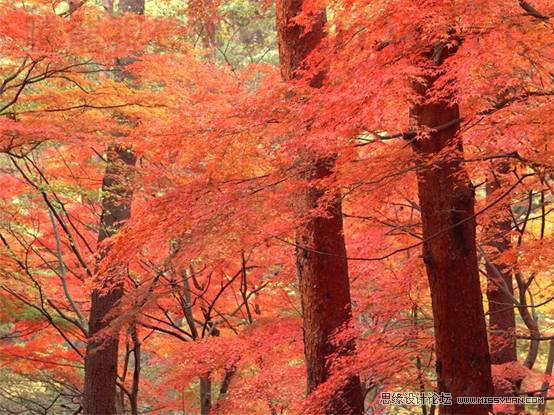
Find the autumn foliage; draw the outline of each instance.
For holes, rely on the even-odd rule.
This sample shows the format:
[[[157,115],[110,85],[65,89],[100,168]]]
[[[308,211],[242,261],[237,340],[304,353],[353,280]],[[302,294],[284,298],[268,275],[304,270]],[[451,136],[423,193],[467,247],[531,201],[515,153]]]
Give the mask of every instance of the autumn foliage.
[[[554,409],[554,293],[553,264],[554,4],[547,0],[414,1],[402,0],[240,0],[56,2],[0,0],[0,413],[83,414],[426,414],[546,414]],[[381,392],[447,392],[457,396],[546,397],[543,405],[382,405]]]

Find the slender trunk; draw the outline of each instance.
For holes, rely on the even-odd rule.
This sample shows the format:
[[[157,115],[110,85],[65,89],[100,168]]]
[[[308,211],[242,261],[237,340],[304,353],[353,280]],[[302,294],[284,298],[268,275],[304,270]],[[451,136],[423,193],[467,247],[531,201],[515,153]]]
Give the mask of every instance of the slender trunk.
[[[138,415],[138,399],[140,379],[141,363],[141,342],[137,330],[136,323],[133,323],[131,330],[131,336],[133,344],[133,360],[134,364],[133,377],[131,391],[130,395],[131,413],[133,415]]]
[[[479,278],[476,245],[476,223],[474,215],[474,191],[468,175],[463,166],[463,149],[458,122],[447,128],[431,131],[428,137],[411,139],[411,144],[418,163],[417,178],[424,237],[423,257],[428,275],[431,294],[435,333],[437,382],[439,392],[452,394],[452,406],[440,406],[439,414],[457,414],[486,415],[490,407],[486,405],[459,405],[455,398],[462,396],[492,396],[493,389],[485,319]],[[424,84],[415,85],[417,92],[421,94],[423,102],[411,108],[411,117],[418,127],[428,129],[460,119],[458,104],[445,102],[428,102],[428,92],[437,78],[431,78]],[[445,58],[441,55],[446,48],[435,48],[428,57],[437,64]]]
[[[538,409],[541,414],[546,414],[546,407],[548,395],[550,384],[550,380],[549,380],[552,375],[554,366],[554,339],[549,340],[549,351],[548,358],[545,370],[545,374],[546,380],[541,384],[542,395],[545,399],[544,404],[541,404]]]
[[[491,357],[492,364],[503,364],[517,361],[515,331],[515,317],[513,303],[513,295],[514,291],[511,271],[508,265],[493,260],[494,267],[500,272],[501,276],[492,270],[490,265],[486,265],[488,282],[486,292],[489,305],[489,318]],[[509,247],[509,240],[500,234],[495,237],[495,244],[498,248],[498,254],[503,252]],[[509,232],[511,227],[510,221],[502,220],[492,222],[491,226],[495,226],[500,233]],[[499,286],[505,286],[508,292],[503,291]]]
[[[225,370],[224,378],[223,378],[219,391],[218,401],[220,401],[224,399],[229,389],[231,382],[233,378],[236,373],[236,365],[235,367],[234,365],[229,368]]]
[[[519,295],[519,301],[520,305],[518,308],[519,313],[524,323],[528,329],[531,339],[530,338],[528,353],[523,364],[528,369],[532,370],[538,356],[540,342],[539,339],[541,335],[538,319],[534,312],[529,310],[529,305],[527,301],[527,293],[530,282],[525,282],[523,276],[520,272],[516,272],[515,276],[518,287]]]
[[[326,208],[326,216],[307,219],[297,230],[297,248],[296,258],[303,317],[304,346],[307,369],[307,390],[309,394],[330,377],[331,358],[352,353],[354,349],[354,342],[340,346],[332,341],[332,336],[351,319],[351,305],[345,243],[344,238],[340,195],[336,195]],[[276,19],[278,34],[281,72],[284,80],[289,80],[300,77],[299,71],[305,59],[317,46],[324,36],[325,12],[321,11],[313,15],[312,27],[307,29],[295,22],[294,18],[302,12],[303,0],[278,0],[276,7]],[[321,402],[326,414],[363,414],[363,399],[359,376],[351,376],[340,386],[335,395],[329,402]],[[335,157],[323,157],[313,154],[303,154],[303,162],[308,164],[305,178],[311,180],[325,179],[331,176]],[[324,190],[312,188],[299,195],[296,201],[300,215],[306,215],[320,204]],[[315,88],[322,87],[323,73],[319,73],[310,79],[310,85]]]
[[[101,286],[92,290],[89,326],[89,337],[85,357],[85,378],[83,406],[85,415],[107,415],[116,413],[116,398],[119,334],[117,330],[105,331],[114,319],[114,311],[123,294],[123,270],[119,263],[109,267],[105,275],[102,275],[99,282]],[[132,191],[129,185],[136,161],[134,150],[118,144],[110,144],[107,150],[107,166],[102,185],[102,212],[98,242],[101,243],[112,235],[129,219],[131,211]],[[119,5],[120,12],[129,13],[144,14],[144,0],[120,0]],[[100,254],[100,261],[107,253],[105,249]]]
[[[512,223],[508,205],[504,210],[505,215],[501,214],[493,218],[485,230],[485,242],[489,249],[491,256],[491,261],[486,261],[487,284],[486,293],[489,306],[489,338],[491,358],[491,363],[496,365],[517,364],[517,353],[515,331],[514,292],[512,270],[511,266],[499,260],[498,256],[510,248],[511,243],[510,239]],[[495,164],[493,172],[494,177],[486,184],[487,199],[494,199],[496,191],[502,188],[503,177],[509,171],[509,165],[503,162]],[[494,385],[496,396],[516,396],[522,379],[512,376],[508,376],[497,381]],[[498,415],[507,415],[521,412],[521,405],[505,405]]]
[[[212,385],[208,375],[207,375],[200,378],[200,397],[201,415],[209,415],[211,411],[211,397]]]
[[[181,306],[185,320],[186,320],[192,335],[193,341],[197,341],[202,338],[196,326],[197,324],[194,318],[191,299],[191,293],[189,281],[186,270],[184,269],[179,269],[178,272],[181,277],[183,285],[183,296],[181,302]],[[201,415],[209,415],[212,409],[212,385],[208,372],[206,375],[199,378],[199,395],[200,411]]]
[[[513,301],[514,287],[511,267],[496,258],[510,248],[511,219],[509,214],[505,215],[501,214],[492,219],[486,230],[486,243],[491,253],[491,263],[486,262],[487,282],[486,294],[489,306],[489,335],[491,359],[491,363],[498,365],[517,362],[517,356],[515,330],[515,317]],[[501,188],[502,176],[506,174],[509,166],[505,163],[499,163],[495,168],[495,177],[486,184],[487,198],[494,198],[495,191]],[[515,396],[517,391],[515,379],[506,379],[495,386],[495,394],[499,396]]]

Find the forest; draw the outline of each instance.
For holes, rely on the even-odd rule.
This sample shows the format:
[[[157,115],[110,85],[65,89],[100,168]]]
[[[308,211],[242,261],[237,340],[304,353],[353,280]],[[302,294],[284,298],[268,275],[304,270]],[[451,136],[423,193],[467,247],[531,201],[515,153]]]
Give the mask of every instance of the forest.
[[[543,0],[0,0],[0,414],[82,415],[216,415],[502,415],[554,413],[554,1]]]

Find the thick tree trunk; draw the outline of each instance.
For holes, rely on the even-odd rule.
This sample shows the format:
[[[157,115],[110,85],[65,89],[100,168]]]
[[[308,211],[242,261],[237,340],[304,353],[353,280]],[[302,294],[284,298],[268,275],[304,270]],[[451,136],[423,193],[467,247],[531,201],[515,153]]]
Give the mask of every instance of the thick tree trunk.
[[[119,332],[117,330],[100,332],[109,327],[114,318],[114,310],[123,294],[123,282],[121,265],[109,266],[106,275],[101,275],[99,283],[101,287],[92,291],[87,350],[85,356],[85,379],[83,405],[85,415],[108,415],[116,413],[116,398]],[[107,147],[107,165],[102,187],[103,196],[100,229],[98,240],[99,244],[111,236],[129,219],[131,211],[132,191],[130,184],[136,161],[133,149],[115,143]],[[119,0],[119,13],[144,14],[145,0]],[[122,59],[118,65],[123,66],[133,59]],[[130,78],[123,71],[122,80]],[[103,250],[99,259],[105,256],[107,252]]]
[[[493,396],[493,389],[485,320],[480,286],[476,248],[476,223],[474,215],[474,190],[463,164],[463,145],[458,135],[459,121],[450,126],[430,131],[429,136],[410,140],[418,163],[417,177],[424,238],[423,257],[427,271],[431,294],[435,334],[438,391],[452,394],[452,406],[440,406],[440,414],[457,414],[486,415],[490,407],[486,405],[458,405],[455,398],[462,396]],[[432,128],[450,123],[460,118],[458,106],[443,102],[424,102],[411,108],[411,117],[419,128]],[[418,85],[417,89],[423,98],[427,98],[427,88],[432,88],[433,78],[425,85]]]
[[[354,349],[354,342],[339,346],[332,341],[332,336],[351,319],[351,305],[345,243],[344,238],[340,195],[336,196],[327,206],[325,217],[308,218],[297,230],[297,269],[303,314],[303,323],[305,354],[307,369],[308,394],[313,391],[330,377],[330,357],[351,354]],[[320,11],[313,16],[313,26],[305,32],[305,28],[292,20],[302,12],[303,0],[278,0],[276,7],[276,12],[281,72],[284,80],[300,78],[298,70],[302,68],[304,60],[319,43],[324,35],[325,11]],[[321,403],[326,414],[363,414],[363,399],[359,376],[351,376],[339,389],[330,401]],[[313,154],[303,154],[303,161],[308,164],[306,178],[312,180],[324,179],[331,176],[334,157],[323,157]],[[319,189],[308,189],[296,201],[300,215],[306,215],[320,204],[324,191]],[[310,78],[310,85],[316,88],[322,86],[323,72]]]
[[[311,16],[311,27],[307,28],[294,22],[294,19],[301,14],[304,0],[278,0],[276,4],[276,23],[277,29],[281,75],[284,80],[300,79],[302,76],[300,70],[305,69],[304,61],[307,57],[320,43],[324,36],[324,27],[326,20],[326,12],[322,10]],[[313,76],[310,80],[313,87],[322,87],[323,74],[317,76]]]
[[[351,319],[351,308],[346,251],[344,239],[340,197],[338,195],[326,210],[326,216],[311,218],[297,229],[297,269],[303,314],[304,347],[307,370],[308,394],[330,377],[330,357],[334,355],[345,355],[354,352],[353,342],[339,346],[331,339],[334,334]],[[326,403],[327,414],[363,414],[363,401],[360,382],[358,376],[352,376],[337,392],[332,401]],[[323,190],[311,189],[297,199],[297,203],[307,210],[316,208],[323,194]],[[311,179],[321,179],[330,175],[332,162],[319,159],[315,164],[311,174]],[[332,253],[332,255],[321,254],[320,252]]]
[[[109,267],[108,275],[104,275],[101,281],[102,287],[93,290],[89,324],[89,340],[86,351],[85,362],[84,413],[88,415],[97,414],[107,415],[115,413],[116,388],[118,353],[118,331],[99,333],[109,326],[114,317],[113,312],[123,293],[123,282],[121,274],[121,266]],[[108,162],[102,186],[103,194],[101,224],[98,240],[99,244],[115,233],[130,216],[132,191],[129,186],[129,180],[136,160],[133,151],[117,145],[111,145],[108,149]],[[106,256],[105,250],[101,256]]]

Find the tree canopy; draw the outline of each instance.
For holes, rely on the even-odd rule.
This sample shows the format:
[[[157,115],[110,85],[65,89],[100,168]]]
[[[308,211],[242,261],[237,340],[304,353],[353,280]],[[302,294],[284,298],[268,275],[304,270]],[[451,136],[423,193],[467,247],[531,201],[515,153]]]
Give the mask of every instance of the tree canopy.
[[[547,398],[542,405],[493,405],[494,413],[548,413],[553,410],[554,322],[553,253],[554,3],[547,0],[414,1],[404,0],[190,0],[0,1],[0,412],[8,414],[96,414],[87,403],[98,399],[85,377],[113,386],[111,412],[139,414],[361,414],[356,398],[367,414],[434,414],[436,405],[383,405],[381,392],[450,392],[457,396],[533,396]],[[441,414],[480,413],[477,404],[439,409]],[[90,363],[110,354],[115,361],[112,375]]]

